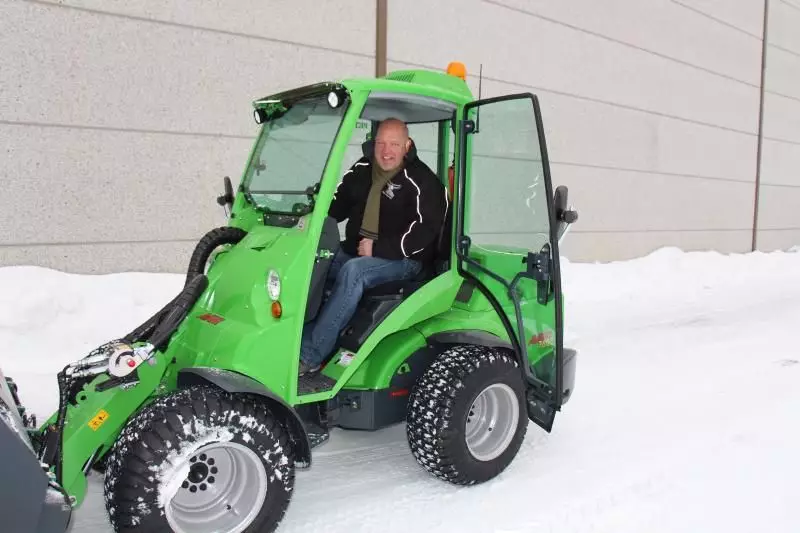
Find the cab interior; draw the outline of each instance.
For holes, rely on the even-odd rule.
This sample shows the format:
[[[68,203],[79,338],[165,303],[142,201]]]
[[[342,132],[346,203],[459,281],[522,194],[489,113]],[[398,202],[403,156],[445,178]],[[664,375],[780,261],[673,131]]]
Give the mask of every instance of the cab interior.
[[[450,267],[452,243],[452,186],[449,170],[453,161],[454,141],[452,123],[457,107],[454,103],[429,97],[405,93],[373,92],[368,99],[349,142],[341,174],[363,156],[372,156],[374,139],[381,120],[394,117],[407,123],[412,144],[411,149],[437,176],[445,189],[447,198],[447,212],[437,237],[436,252],[432,261],[424,265],[419,275],[411,280],[385,283],[366,290],[352,319],[341,331],[335,351],[341,349],[357,351],[373,331],[404,299]],[[332,257],[322,259],[319,255],[313,271],[305,322],[314,320],[325,299],[324,289],[326,276]],[[344,234],[344,222],[339,226],[333,218],[326,218],[319,244],[319,250],[336,251]]]

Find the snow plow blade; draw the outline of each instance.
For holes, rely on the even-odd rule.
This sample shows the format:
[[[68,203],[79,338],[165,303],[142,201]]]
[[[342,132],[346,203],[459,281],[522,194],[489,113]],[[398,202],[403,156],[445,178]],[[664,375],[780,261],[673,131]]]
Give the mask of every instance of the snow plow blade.
[[[19,407],[16,398],[5,377],[0,370],[0,448],[2,455],[0,462],[0,516],[2,520],[1,530],[18,533],[62,533],[68,530],[72,509],[67,497],[55,484],[51,485],[48,475],[40,465],[19,412]]]

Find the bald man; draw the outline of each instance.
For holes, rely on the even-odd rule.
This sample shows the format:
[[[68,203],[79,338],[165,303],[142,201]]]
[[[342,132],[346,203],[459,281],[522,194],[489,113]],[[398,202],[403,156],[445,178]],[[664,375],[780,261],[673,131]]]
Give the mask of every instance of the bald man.
[[[437,237],[448,208],[444,187],[432,170],[418,158],[405,122],[395,119],[386,119],[380,125],[375,139],[373,154],[358,161],[344,174],[329,210],[329,215],[339,222],[347,220],[345,238],[329,269],[328,282],[331,293],[315,320],[305,325],[300,356],[300,374],[317,371],[335,347],[339,333],[352,317],[365,290],[390,281],[413,279],[434,256]]]

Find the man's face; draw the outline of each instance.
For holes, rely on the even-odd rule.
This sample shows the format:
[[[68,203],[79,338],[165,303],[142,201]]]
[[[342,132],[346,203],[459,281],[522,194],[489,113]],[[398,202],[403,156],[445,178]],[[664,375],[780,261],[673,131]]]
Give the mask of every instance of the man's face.
[[[375,159],[382,170],[388,170],[396,168],[400,165],[410,146],[410,141],[406,135],[404,125],[399,122],[386,122],[379,127],[375,142]]]

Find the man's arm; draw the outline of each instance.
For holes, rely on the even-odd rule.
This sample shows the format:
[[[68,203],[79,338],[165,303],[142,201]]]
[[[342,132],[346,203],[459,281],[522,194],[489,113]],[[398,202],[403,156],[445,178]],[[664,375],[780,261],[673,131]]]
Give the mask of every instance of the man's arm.
[[[435,177],[416,179],[404,169],[404,185],[410,188],[411,194],[410,211],[407,225],[400,234],[388,240],[381,236],[375,244],[376,255],[397,256],[413,258],[436,239],[444,221],[445,211],[445,190]]]
[[[339,223],[348,218],[353,202],[352,186],[356,168],[362,166],[368,166],[369,164],[366,158],[361,158],[345,173],[342,180],[338,185],[333,197],[333,201],[330,205],[328,214]]]

